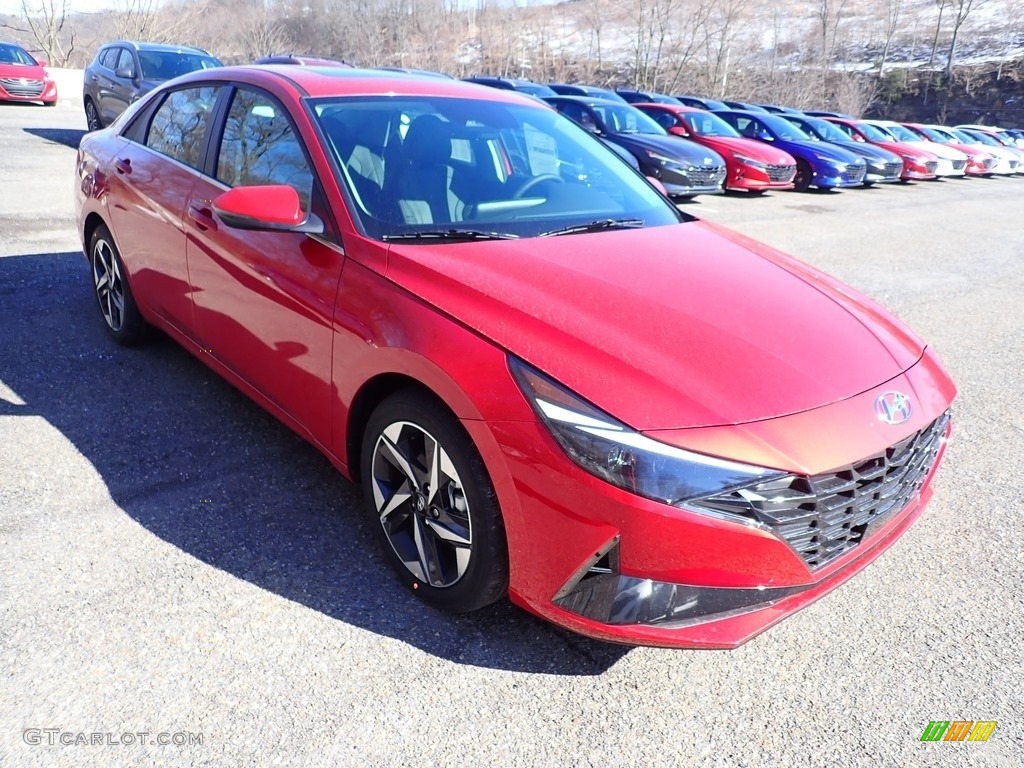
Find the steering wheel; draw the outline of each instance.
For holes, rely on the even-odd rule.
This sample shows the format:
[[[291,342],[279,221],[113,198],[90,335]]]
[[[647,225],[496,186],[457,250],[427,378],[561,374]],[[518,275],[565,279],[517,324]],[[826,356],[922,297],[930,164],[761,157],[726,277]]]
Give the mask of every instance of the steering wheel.
[[[560,183],[564,183],[564,179],[559,175],[547,173],[532,177],[525,182],[513,195],[513,199],[520,199],[530,190],[541,183],[547,181],[554,181]]]

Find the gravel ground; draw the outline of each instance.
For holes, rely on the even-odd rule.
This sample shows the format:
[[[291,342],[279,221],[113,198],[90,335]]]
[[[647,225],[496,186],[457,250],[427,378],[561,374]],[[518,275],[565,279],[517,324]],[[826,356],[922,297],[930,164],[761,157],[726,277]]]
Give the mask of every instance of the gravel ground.
[[[306,766],[314,765],[791,766],[1018,766],[1024,763],[1021,565],[1024,505],[1014,487],[1024,473],[1024,179],[966,180],[837,193],[703,198],[685,208],[802,257],[862,288],[903,318],[938,349],[960,387],[956,432],[927,513],[906,536],[855,580],[734,652],[687,652],[607,646],[553,628],[504,603],[468,617],[444,617],[406,597],[377,553],[352,491],[321,456],[167,340],[128,352],[106,341],[92,299],[71,216],[74,148],[85,126],[79,104],[71,100],[55,109],[0,106],[0,698],[0,767],[101,765]],[[988,743],[920,743],[928,720],[998,720]],[[60,745],[60,737],[25,730],[48,729],[101,734],[104,743]],[[154,744],[160,732],[171,734],[184,744]]]

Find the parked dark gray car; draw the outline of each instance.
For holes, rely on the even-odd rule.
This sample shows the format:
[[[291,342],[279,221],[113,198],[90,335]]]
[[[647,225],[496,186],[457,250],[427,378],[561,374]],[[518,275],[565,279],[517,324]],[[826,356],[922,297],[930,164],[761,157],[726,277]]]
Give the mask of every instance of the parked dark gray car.
[[[97,130],[110,124],[133,102],[165,81],[196,70],[222,66],[220,61],[205,51],[192,47],[128,41],[115,41],[102,46],[84,72],[83,102],[89,131]]]

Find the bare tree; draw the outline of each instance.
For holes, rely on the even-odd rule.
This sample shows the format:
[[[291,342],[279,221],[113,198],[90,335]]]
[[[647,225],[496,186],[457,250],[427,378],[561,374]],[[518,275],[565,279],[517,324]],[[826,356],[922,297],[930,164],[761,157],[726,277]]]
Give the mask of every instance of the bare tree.
[[[207,4],[206,0],[180,0],[168,3],[161,0],[119,0],[114,4],[113,21],[116,34],[119,38],[152,42],[173,43],[180,43],[195,34],[200,19],[206,10]]]
[[[953,25],[952,36],[945,69],[945,77],[947,81],[951,78],[958,38],[961,29],[971,12],[985,3],[988,0],[951,0],[950,4],[953,15]]]
[[[938,15],[928,63],[929,68],[933,64],[935,58],[942,26],[942,22],[945,8],[950,4],[951,0],[933,0],[938,7]]]
[[[884,32],[884,43],[879,65],[878,77],[880,81],[884,75],[884,70],[892,42],[900,23],[903,6],[903,0],[886,0],[885,5]]]
[[[21,0],[20,9],[20,23],[1,23],[0,28],[5,28],[29,36],[35,45],[44,53],[49,64],[58,67],[66,66],[75,49],[76,39],[76,30],[70,20],[69,0]]]

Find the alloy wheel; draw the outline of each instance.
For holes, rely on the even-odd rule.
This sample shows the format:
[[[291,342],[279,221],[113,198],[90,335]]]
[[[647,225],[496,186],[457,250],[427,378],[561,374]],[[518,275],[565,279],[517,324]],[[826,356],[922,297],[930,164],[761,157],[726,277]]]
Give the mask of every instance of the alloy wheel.
[[[423,427],[407,421],[395,421],[379,434],[373,450],[371,472],[374,505],[387,539],[407,570],[418,579],[436,588],[452,587],[464,576],[470,562],[473,541],[469,505],[462,480],[445,448]]]
[[[94,131],[99,130],[103,127],[100,122],[97,110],[95,106],[91,100],[87,100],[85,104],[85,110],[87,122],[87,127],[88,131]]]
[[[124,285],[118,261],[109,242],[101,238],[95,242],[92,261],[95,292],[104,318],[109,328],[115,332],[120,331],[124,323],[125,307]]]

